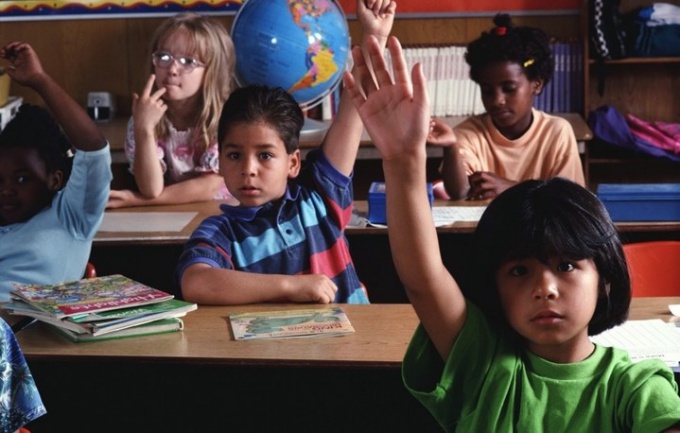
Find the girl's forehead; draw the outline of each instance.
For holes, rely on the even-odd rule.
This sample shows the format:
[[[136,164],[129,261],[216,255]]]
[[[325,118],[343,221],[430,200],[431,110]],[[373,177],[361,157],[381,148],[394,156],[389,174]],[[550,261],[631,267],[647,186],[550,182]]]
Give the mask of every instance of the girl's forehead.
[[[513,81],[521,82],[528,80],[523,68],[518,63],[511,61],[498,61],[489,63],[479,69],[479,76],[480,82],[486,82],[491,83]]]
[[[169,31],[162,37],[160,39],[158,45],[158,49],[166,50],[181,54],[194,54],[198,49],[198,44],[195,36],[188,30],[184,28],[177,28]]]

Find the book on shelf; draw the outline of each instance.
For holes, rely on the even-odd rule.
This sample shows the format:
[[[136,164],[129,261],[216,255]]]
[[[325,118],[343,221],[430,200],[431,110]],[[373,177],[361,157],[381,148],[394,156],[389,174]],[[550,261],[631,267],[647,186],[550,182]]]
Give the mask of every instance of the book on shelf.
[[[173,298],[173,295],[146,285],[119,274],[85,279],[51,285],[37,285],[15,284],[11,292],[13,296],[19,298],[24,302],[57,318],[76,317],[88,314],[129,307],[133,307],[166,301]]]
[[[273,338],[336,336],[355,332],[354,329],[344,311],[341,307],[329,307],[327,308],[284,310],[271,311],[238,313],[229,315],[231,326],[235,340],[245,340]]]
[[[179,318],[166,318],[119,330],[101,335],[96,336],[88,333],[80,334],[59,326],[49,325],[52,330],[74,342],[90,342],[110,340],[130,337],[134,337],[159,334],[180,331],[184,328],[183,320]]]

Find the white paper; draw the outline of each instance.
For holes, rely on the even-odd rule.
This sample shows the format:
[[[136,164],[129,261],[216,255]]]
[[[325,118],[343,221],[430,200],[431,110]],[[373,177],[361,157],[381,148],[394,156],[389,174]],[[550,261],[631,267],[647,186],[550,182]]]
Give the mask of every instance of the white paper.
[[[179,232],[199,213],[195,212],[105,212],[103,220],[99,230],[101,232]]]
[[[670,304],[669,307],[670,312],[674,315],[672,316],[680,317],[680,304]]]
[[[630,320],[621,325],[608,330],[598,335],[590,337],[592,341],[600,345],[620,348],[627,351],[633,362],[654,358],[662,360],[672,367],[680,365],[680,329],[673,324],[667,323],[660,319],[652,319],[650,320]]]
[[[486,206],[434,206],[432,209],[432,213],[435,225],[437,227],[451,224],[457,221],[466,221],[475,222],[480,220],[481,216],[486,208]]]

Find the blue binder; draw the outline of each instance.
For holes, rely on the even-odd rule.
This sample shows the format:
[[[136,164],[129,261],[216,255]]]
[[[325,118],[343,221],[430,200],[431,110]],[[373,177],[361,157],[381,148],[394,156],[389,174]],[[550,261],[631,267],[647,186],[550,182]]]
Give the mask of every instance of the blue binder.
[[[368,201],[368,220],[374,224],[386,224],[386,207],[385,182],[373,182],[369,188]],[[427,189],[430,205],[431,208],[434,199],[433,192],[433,183],[427,183]]]

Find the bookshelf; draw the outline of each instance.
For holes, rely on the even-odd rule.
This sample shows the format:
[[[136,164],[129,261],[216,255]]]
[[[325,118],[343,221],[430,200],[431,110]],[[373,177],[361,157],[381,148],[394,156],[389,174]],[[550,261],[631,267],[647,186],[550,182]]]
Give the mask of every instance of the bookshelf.
[[[100,124],[112,143],[122,143],[125,124],[130,114],[132,94],[143,88],[149,73],[148,44],[154,31],[165,18],[151,17],[49,20],[41,21],[4,21],[0,29],[0,40],[23,40],[29,42],[39,54],[44,68],[78,101],[85,105],[90,91],[109,91],[115,98],[118,118],[112,123]],[[492,27],[493,12],[462,12],[420,15],[403,13],[398,10],[392,32],[406,46],[425,45],[429,46],[464,45]],[[514,25],[527,25],[540,27],[557,40],[566,41],[581,40],[578,6],[563,10],[536,10],[521,12],[517,3],[512,11]],[[122,154],[118,153],[114,158],[114,183],[117,188],[132,187],[134,181],[128,171]],[[383,175],[379,161],[366,159],[359,163],[356,170],[377,179]],[[26,102],[43,104],[37,94],[13,83],[9,94],[23,97]],[[348,22],[353,43],[360,41],[361,31],[358,21],[350,14]],[[233,21],[233,16],[215,16],[229,30]],[[434,173],[439,162],[435,155],[431,162]],[[458,7],[463,3],[450,2],[446,3]],[[471,9],[479,5],[466,5]]]
[[[604,77],[604,94],[598,94],[598,61],[591,57],[589,41],[589,25],[588,2],[593,0],[582,0],[581,8],[584,51],[584,77],[585,87],[583,116],[587,119],[589,113],[596,108],[606,104],[613,106],[624,115],[629,113],[644,120],[680,123],[680,102],[676,98],[680,91],[680,57],[630,57],[614,60],[606,60],[602,62]],[[595,190],[598,183],[611,183],[680,182],[680,163],[661,158],[633,153],[629,151],[610,148],[594,141],[589,144],[584,160],[586,174],[590,188]],[[651,5],[652,0],[621,0],[620,13],[625,14],[638,8]],[[680,0],[674,0],[667,2],[680,6]]]

